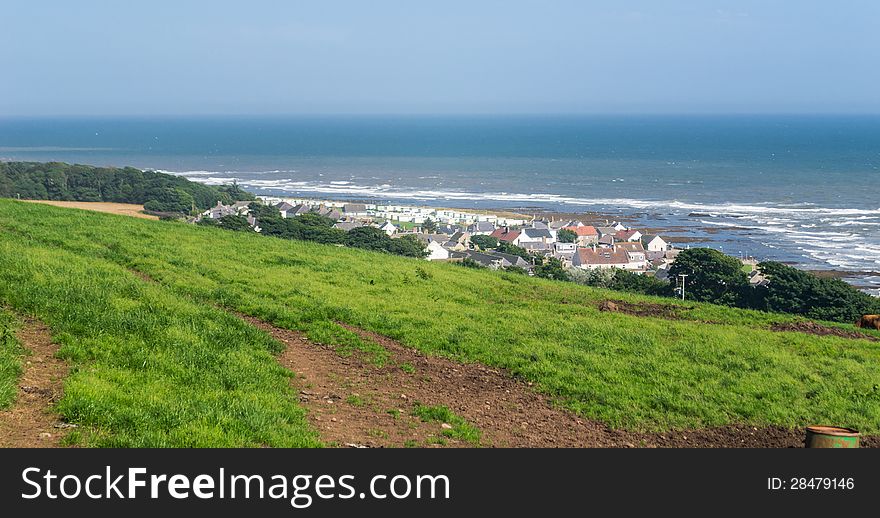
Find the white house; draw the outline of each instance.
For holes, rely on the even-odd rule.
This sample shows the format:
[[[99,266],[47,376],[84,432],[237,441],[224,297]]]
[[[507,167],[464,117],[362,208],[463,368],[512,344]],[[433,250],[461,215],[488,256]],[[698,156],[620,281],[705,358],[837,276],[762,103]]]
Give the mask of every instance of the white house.
[[[662,252],[668,250],[669,244],[658,235],[645,235],[642,239],[645,244],[645,248],[649,251],[654,252]]]
[[[379,228],[389,236],[391,236],[397,232],[398,228],[393,224],[389,221],[384,222]]]
[[[429,254],[426,258],[428,260],[444,260],[449,259],[449,251],[445,248],[437,241],[431,241],[427,244],[426,249]]]

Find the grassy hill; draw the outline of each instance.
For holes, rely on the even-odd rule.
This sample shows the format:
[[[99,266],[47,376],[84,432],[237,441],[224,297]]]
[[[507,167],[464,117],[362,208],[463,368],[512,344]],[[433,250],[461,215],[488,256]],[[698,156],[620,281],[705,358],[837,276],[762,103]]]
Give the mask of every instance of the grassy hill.
[[[272,360],[280,344],[217,307],[253,315],[281,327],[303,331],[315,342],[368,350],[382,363],[384,350],[339,325],[349,324],[390,337],[428,353],[505,368],[573,411],[616,427],[645,431],[732,424],[798,426],[818,422],[856,427],[866,433],[880,433],[880,341],[769,330],[773,326],[798,321],[793,317],[632,295],[543,280],[319,244],[274,239],[256,235],[0,200],[0,304],[39,317],[48,325],[74,367],[58,410],[69,420],[94,430],[89,444],[128,446],[259,445],[294,446],[318,444],[285,380],[288,374]],[[600,312],[600,302],[615,299],[631,312]]]

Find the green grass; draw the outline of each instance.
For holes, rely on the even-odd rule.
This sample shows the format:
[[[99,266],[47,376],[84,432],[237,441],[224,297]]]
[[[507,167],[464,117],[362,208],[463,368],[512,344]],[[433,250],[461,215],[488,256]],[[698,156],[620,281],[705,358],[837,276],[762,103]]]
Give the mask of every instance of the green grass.
[[[466,421],[465,419],[451,411],[448,407],[442,405],[436,406],[427,406],[415,401],[413,407],[412,414],[420,419],[424,422],[433,422],[450,425],[452,428],[443,428],[441,434],[446,437],[459,440],[464,441],[474,446],[480,446],[481,434],[480,430]]]
[[[0,409],[7,408],[15,401],[18,391],[18,379],[21,373],[21,359],[24,351],[15,335],[16,322],[12,314],[0,308]]]
[[[136,397],[156,400],[158,415],[179,403],[168,395],[174,392],[188,402],[184,414],[191,419],[217,419],[215,412],[234,412],[202,403],[185,380],[208,368],[210,379],[219,375],[216,364],[239,373],[266,370],[252,388],[283,415],[301,415],[294,405],[275,401],[285,395],[282,376],[271,368],[272,345],[265,337],[209,306],[229,307],[342,348],[379,348],[338,325],[339,321],[383,334],[428,353],[505,368],[580,415],[632,430],[658,430],[730,424],[799,426],[817,422],[856,427],[867,433],[880,433],[880,343],[766,330],[771,324],[794,321],[796,317],[626,294],[575,285],[311,243],[282,240],[176,223],[151,221],[0,200],[0,301],[43,317],[65,344],[62,350],[82,366],[71,379],[61,407],[68,417],[112,430],[125,430],[131,420],[140,424],[127,437],[131,442],[150,426],[134,417],[114,416],[117,408],[130,408],[135,417],[145,410]],[[596,303],[607,298],[631,302],[675,305],[680,321],[598,312]],[[211,345],[210,335],[249,361],[228,366],[218,359],[232,352]],[[239,409],[235,423],[250,419],[251,413],[279,415],[254,405]],[[126,271],[133,268],[149,275],[159,285],[148,285]],[[254,430],[268,430],[273,419],[260,418]],[[95,301],[85,295],[94,290],[101,296]],[[149,389],[136,377],[148,375]],[[216,402],[230,397],[220,390]],[[246,434],[248,444],[262,442]],[[94,408],[111,413],[105,419]]]

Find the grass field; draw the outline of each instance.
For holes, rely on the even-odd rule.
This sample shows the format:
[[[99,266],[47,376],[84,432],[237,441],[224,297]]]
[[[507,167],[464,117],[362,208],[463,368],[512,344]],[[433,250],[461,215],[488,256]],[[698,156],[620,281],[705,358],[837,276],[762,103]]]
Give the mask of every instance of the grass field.
[[[0,409],[4,409],[14,402],[17,392],[17,379],[21,372],[21,358],[24,351],[15,336],[16,323],[11,314],[0,307]]]
[[[270,353],[279,347],[264,335],[212,306],[219,305],[262,318],[280,327],[302,330],[314,341],[381,351],[337,324],[343,322],[395,338],[422,351],[505,368],[579,414],[627,429],[657,430],[736,423],[793,426],[819,422],[856,427],[866,433],[880,433],[880,342],[766,330],[772,324],[793,321],[793,317],[617,293],[562,283],[302,242],[295,242],[176,223],[149,221],[0,200],[0,302],[45,320],[62,344],[61,353],[76,365],[59,408],[68,419],[94,428],[93,445],[309,445],[315,442]],[[636,304],[675,305],[675,320],[598,311],[596,303],[609,298]],[[132,269],[150,276],[156,283],[141,280]]]

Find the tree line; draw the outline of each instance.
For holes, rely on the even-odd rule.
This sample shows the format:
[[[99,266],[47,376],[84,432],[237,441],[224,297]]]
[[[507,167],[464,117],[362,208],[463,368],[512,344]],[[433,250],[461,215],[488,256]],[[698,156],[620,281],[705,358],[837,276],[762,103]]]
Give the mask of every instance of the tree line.
[[[267,236],[316,242],[384,252],[408,257],[423,258],[427,256],[425,245],[414,236],[390,237],[380,229],[371,226],[357,227],[347,232],[333,226],[335,222],[331,219],[315,213],[308,213],[290,218],[282,218],[276,208],[253,201],[249,206],[249,213],[255,218],[261,234]],[[198,222],[203,225],[216,226],[233,231],[253,231],[245,216],[228,215],[216,220],[204,218]]]
[[[146,210],[162,213],[187,214],[213,206],[219,201],[225,203],[255,199],[254,195],[243,190],[235,184],[217,187],[196,183],[182,177],[151,171],[144,171],[134,168],[101,167],[57,162],[40,163],[36,162],[0,162],[0,197],[26,199],[93,202],[109,202],[143,204]]]

